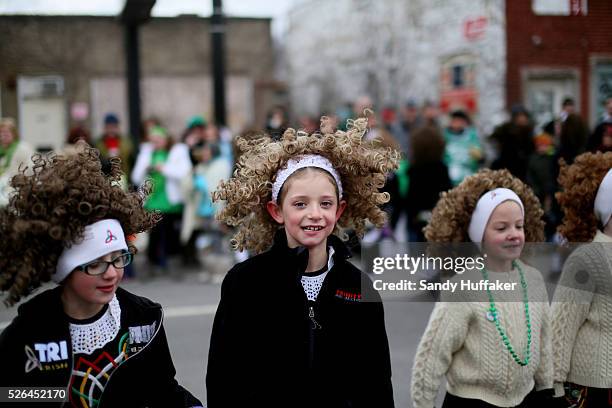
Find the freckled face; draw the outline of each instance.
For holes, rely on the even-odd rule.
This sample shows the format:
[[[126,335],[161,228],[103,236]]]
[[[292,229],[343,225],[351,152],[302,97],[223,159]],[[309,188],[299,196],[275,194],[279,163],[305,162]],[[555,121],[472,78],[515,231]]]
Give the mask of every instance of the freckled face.
[[[518,203],[508,200],[497,206],[490,217],[486,227],[483,239],[483,248],[488,257],[499,261],[506,262],[519,258],[524,246],[525,241],[524,228],[524,217]]]

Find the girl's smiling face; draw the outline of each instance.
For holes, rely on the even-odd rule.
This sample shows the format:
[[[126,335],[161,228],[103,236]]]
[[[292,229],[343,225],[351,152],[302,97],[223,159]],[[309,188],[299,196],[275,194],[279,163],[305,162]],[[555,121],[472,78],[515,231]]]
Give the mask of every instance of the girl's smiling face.
[[[521,208],[518,203],[509,200],[502,203],[496,207],[488,221],[484,234],[482,246],[484,251],[487,255],[487,261],[494,269],[499,271],[511,268],[512,261],[519,258],[523,249],[525,241],[524,226],[524,217]]]
[[[323,170],[312,168],[306,168],[295,173],[287,179],[279,195],[280,205],[271,201],[267,207],[270,214],[276,222],[284,225],[289,247],[303,246],[311,250],[321,247],[325,248],[327,237],[333,232],[336,223],[344,211],[347,203],[343,200],[338,202],[338,192],[332,177]]]

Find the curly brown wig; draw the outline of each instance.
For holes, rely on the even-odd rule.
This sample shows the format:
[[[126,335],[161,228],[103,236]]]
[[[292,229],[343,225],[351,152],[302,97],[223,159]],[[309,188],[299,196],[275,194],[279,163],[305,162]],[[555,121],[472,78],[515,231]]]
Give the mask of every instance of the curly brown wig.
[[[525,214],[525,242],[542,242],[544,238],[544,221],[542,220],[543,212],[539,201],[531,189],[519,179],[513,176],[506,170],[497,170],[483,169],[477,173],[465,178],[458,186],[442,194],[433,211],[430,223],[424,228],[425,236],[428,242],[445,243],[452,243],[469,242],[468,229],[473,212],[480,197],[487,192],[496,188],[507,188],[515,192],[520,198],[523,203]]]
[[[562,223],[558,228],[559,233],[570,242],[589,242],[593,240],[598,227],[598,221],[594,213],[594,202],[599,187],[605,175],[612,167],[612,152],[585,153],[576,157],[573,164],[568,166],[564,160],[560,159],[560,171],[558,179],[561,191],[556,193],[556,197],[564,215]]]
[[[217,215],[217,219],[238,228],[231,243],[234,250],[251,250],[257,253],[266,250],[271,244],[274,234],[280,227],[266,211],[266,203],[271,200],[272,185],[278,171],[293,157],[306,154],[317,154],[328,158],[340,175],[344,191],[343,198],[347,203],[347,207],[336,225],[334,233],[342,238],[347,239],[342,229],[353,228],[359,237],[364,234],[366,219],[380,228],[387,218],[379,206],[389,201],[389,194],[378,192],[385,182],[386,175],[398,166],[400,153],[392,148],[383,146],[380,140],[364,141],[364,135],[367,129],[368,119],[364,117],[348,121],[348,130],[329,133],[326,116],[321,118],[323,133],[310,134],[292,129],[287,129],[279,140],[275,141],[263,134],[257,138],[238,138],[237,146],[241,153],[232,178],[221,183],[213,195],[213,200],[224,200],[226,204],[222,211]]]
[[[119,158],[111,159],[110,176],[102,173],[98,150],[91,148],[83,142],[78,142],[76,153],[69,155],[33,155],[32,166],[20,169],[20,173],[10,181],[14,191],[7,207],[0,210],[0,289],[8,292],[5,304],[12,305],[45,282],[49,281],[56,268],[57,261],[65,246],[80,241],[86,226],[103,219],[118,219],[127,236],[152,228],[160,218],[159,214],[144,210],[143,203],[150,192],[150,186],[146,185],[141,191],[131,193],[125,192],[120,185],[121,167]]]

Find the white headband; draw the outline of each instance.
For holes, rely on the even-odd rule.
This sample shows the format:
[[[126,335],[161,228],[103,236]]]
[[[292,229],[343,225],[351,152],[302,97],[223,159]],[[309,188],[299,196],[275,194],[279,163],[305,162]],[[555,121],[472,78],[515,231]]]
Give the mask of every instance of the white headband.
[[[471,241],[475,243],[481,243],[483,239],[486,226],[491,215],[495,208],[505,201],[511,200],[517,202],[519,205],[524,216],[524,207],[522,202],[516,193],[509,189],[505,188],[497,188],[487,192],[479,199],[473,212],[468,230],[468,234]]]
[[[612,169],[610,169],[603,179],[599,187],[594,203],[594,211],[597,218],[605,228],[612,215]]]
[[[56,271],[51,277],[54,282],[59,283],[65,279],[77,266],[87,263],[107,254],[115,251],[128,249],[125,239],[125,235],[119,222],[113,219],[105,219],[85,227],[82,242],[76,243],[64,250],[59,258],[56,268]]]
[[[278,202],[278,196],[281,189],[286,180],[295,172],[300,169],[308,167],[313,167],[322,169],[328,172],[334,179],[338,188],[339,196],[342,199],[343,191],[342,186],[338,172],[334,168],[331,162],[325,157],[318,155],[303,155],[294,159],[290,159],[285,167],[277,172],[276,179],[272,187],[272,198],[274,202]]]

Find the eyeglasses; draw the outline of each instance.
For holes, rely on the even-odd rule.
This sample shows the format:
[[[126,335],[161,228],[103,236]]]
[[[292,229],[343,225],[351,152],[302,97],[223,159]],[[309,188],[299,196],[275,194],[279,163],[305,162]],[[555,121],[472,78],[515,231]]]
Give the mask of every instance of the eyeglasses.
[[[125,252],[109,261],[99,260],[95,260],[91,262],[76,267],[79,268],[85,273],[92,276],[101,275],[105,273],[111,264],[117,269],[123,269],[132,262],[133,254],[129,252]]]

